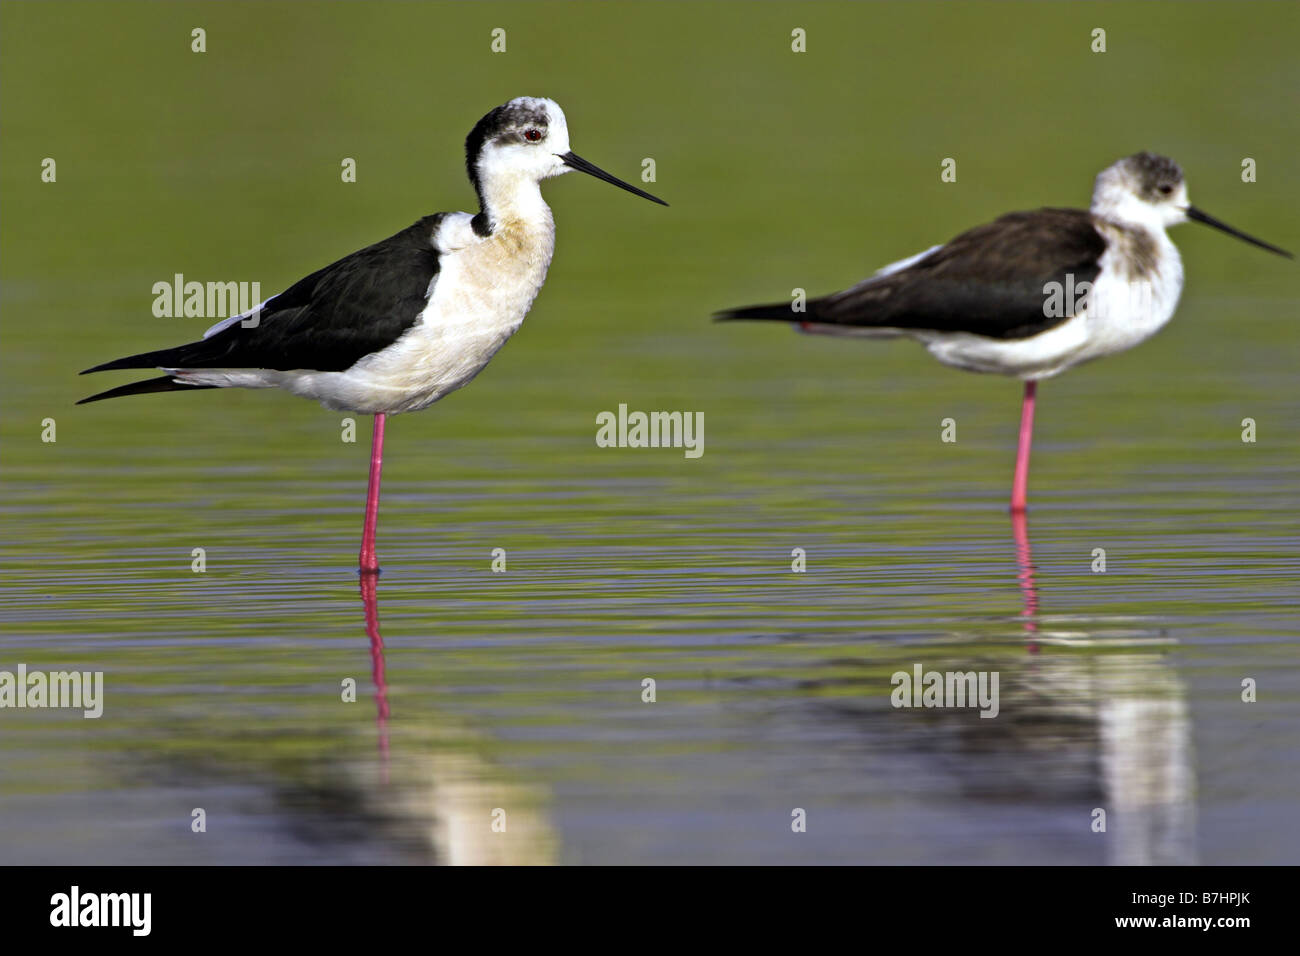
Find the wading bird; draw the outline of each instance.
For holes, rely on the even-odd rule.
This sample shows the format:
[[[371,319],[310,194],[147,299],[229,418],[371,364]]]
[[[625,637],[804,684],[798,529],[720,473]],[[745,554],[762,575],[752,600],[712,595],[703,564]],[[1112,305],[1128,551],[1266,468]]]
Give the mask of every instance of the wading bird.
[[[1133,347],[1163,327],[1173,315],[1184,280],[1181,260],[1165,229],[1189,220],[1201,222],[1259,247],[1290,258],[1290,253],[1238,231],[1190,205],[1181,168],[1168,158],[1144,152],[1118,161],[1097,175],[1090,210],[1050,208],[1008,214],[913,257],[891,264],[852,288],[807,302],[805,312],[795,312],[793,303],[745,307],[717,313],[717,320],[777,320],[791,322],[808,333],[875,338],[908,336],[922,343],[939,362],[962,369],[1015,376],[1025,382],[1020,432],[1010,510],[1024,511],[1037,382],[1081,363]]]
[[[375,415],[360,571],[376,573],[375,538],[386,416],[425,408],[473,379],[520,326],[543,282],[554,251],[554,221],[539,187],[544,179],[577,169],[663,206],[667,203],[609,174],[571,151],[566,118],[557,102],[521,96],[491,111],[476,124],[466,140],[467,169],[479,201],[479,213],[452,212],[427,216],[392,237],[362,249],[311,274],[249,311],[213,325],[200,341],[107,362],[85,372],[157,367],[167,374],[96,394],[77,404],[128,395],[225,387],[282,388],[335,410]]]

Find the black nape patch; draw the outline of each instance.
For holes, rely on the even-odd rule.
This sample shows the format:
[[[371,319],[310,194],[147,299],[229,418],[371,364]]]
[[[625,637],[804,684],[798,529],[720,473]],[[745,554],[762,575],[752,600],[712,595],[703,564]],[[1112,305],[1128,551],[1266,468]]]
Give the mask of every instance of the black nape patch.
[[[471,225],[475,234],[481,237],[486,238],[492,234],[492,226],[485,212],[479,212],[472,218]]]

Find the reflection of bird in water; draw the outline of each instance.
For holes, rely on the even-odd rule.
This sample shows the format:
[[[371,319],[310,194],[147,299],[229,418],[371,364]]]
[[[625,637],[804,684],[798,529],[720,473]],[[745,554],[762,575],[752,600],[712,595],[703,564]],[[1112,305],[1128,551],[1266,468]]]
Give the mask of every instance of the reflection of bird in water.
[[[1183,690],[1175,673],[1158,654],[1099,655],[1091,660],[1089,696],[1096,701],[1103,793],[1109,818],[1107,841],[1109,862],[1120,864],[1178,864],[1194,862],[1195,813],[1190,720]],[[1094,641],[1094,635],[1058,630],[1039,636],[1038,597],[1031,547],[1024,512],[1012,512],[1013,534],[1023,600],[1022,616],[1026,635],[1066,644]],[[1131,646],[1134,638],[1150,642],[1152,634],[1101,637]],[[1039,645],[1031,640],[1029,651],[1036,652]]]
[[[935,647],[901,658],[896,649],[876,650],[891,657],[870,661],[871,677],[804,681],[802,688],[818,692],[815,704],[819,711],[850,722],[889,763],[898,760],[898,773],[885,772],[906,790],[911,779],[923,779],[924,800],[943,802],[945,790],[975,806],[1000,805],[1050,813],[1060,840],[1080,848],[1090,836],[1109,863],[1194,863],[1196,841],[1191,728],[1183,687],[1163,655],[1146,650],[1089,654],[1049,645],[1037,654],[972,638],[963,654],[960,644]],[[889,670],[909,671],[919,659],[927,672],[991,671],[999,674],[999,713],[995,719],[980,719],[978,710],[947,707],[894,709],[888,703]],[[1107,833],[1090,834],[1094,808],[1106,810]],[[856,696],[827,696],[833,685],[851,682],[861,693]],[[1072,632],[1078,637],[1089,625],[1076,620]]]
[[[1176,674],[1160,655],[1133,653],[1091,657],[1089,696],[1095,699],[1104,796],[1110,822],[1107,833],[1108,861],[1117,864],[1185,864],[1194,862],[1195,830],[1194,776],[1190,720],[1184,692]],[[1024,513],[1012,512],[1012,522],[1023,603],[1024,629],[1029,636],[1066,644],[1087,644],[1100,638],[1115,647],[1160,641],[1159,634],[1099,634],[1089,625],[1090,634],[1058,629],[1039,635],[1037,590],[1032,555]],[[1038,643],[1030,643],[1030,651],[1037,651]]]
[[[1023,606],[1016,620],[1016,642],[1008,644],[1005,635],[956,635],[953,642],[914,648],[906,658],[899,649],[876,646],[867,677],[807,681],[804,686],[822,692],[840,682],[873,689],[855,697],[819,697],[817,708],[852,722],[875,748],[915,767],[926,780],[926,797],[937,800],[936,780],[973,804],[1050,809],[1058,831],[1062,820],[1071,831],[1060,836],[1078,847],[1091,837],[1108,862],[1116,864],[1189,864],[1195,861],[1196,835],[1191,725],[1183,685],[1161,650],[1174,642],[1143,619],[1040,615],[1038,586],[1024,515],[1013,517],[1013,539]],[[889,705],[889,672],[910,672],[918,661],[926,672],[997,672],[999,716],[981,719],[977,710],[948,707],[895,709]],[[1106,810],[1107,832],[1091,833],[1094,808]]]
[[[352,784],[361,802],[386,822],[385,829],[403,832],[406,838],[425,845],[437,862],[455,865],[527,865],[553,863],[558,841],[542,808],[545,795],[537,788],[509,780],[503,772],[477,755],[483,743],[475,734],[450,725],[403,728],[395,755],[390,740],[390,709],[377,597],[377,575],[362,574],[361,587],[366,632],[369,639],[376,707],[377,762],[374,767],[358,768]]]
[[[388,783],[389,751],[388,719],[390,715],[385,667],[383,639],[380,631],[377,598],[377,575],[360,574],[360,588],[364,610],[365,630],[370,643],[370,651],[372,662],[372,679],[376,700],[376,727],[379,757],[383,782]]]
[[[1101,734],[1102,766],[1109,820],[1106,837],[1109,863],[1122,865],[1195,864],[1195,777],[1190,719],[1183,686],[1172,669],[1161,657],[1141,655],[1130,657],[1116,655],[1097,658],[1098,716]]]
[[[1019,567],[1018,579],[1023,598],[1023,608],[1024,628],[1027,634],[1033,634],[1037,629],[1038,600],[1030,542],[1028,536],[1026,518],[1023,511],[1012,511],[1013,536],[1015,543],[1017,563]],[[1034,653],[1038,649],[1036,644],[1030,643],[1029,650]]]

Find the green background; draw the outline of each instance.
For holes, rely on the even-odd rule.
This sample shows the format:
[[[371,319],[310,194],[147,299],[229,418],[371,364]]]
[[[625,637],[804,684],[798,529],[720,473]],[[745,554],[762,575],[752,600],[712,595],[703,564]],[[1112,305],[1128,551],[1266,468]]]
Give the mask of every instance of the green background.
[[[201,765],[224,781],[265,776],[300,789],[372,747],[370,716],[332,704],[339,675],[369,672],[353,575],[370,430],[341,443],[340,416],[276,391],[149,396],[74,408],[75,400],[127,376],[75,374],[98,361],[194,339],[213,319],[154,318],[152,284],[171,279],[258,281],[266,294],[433,211],[472,208],[463,137],[486,110],[516,95],[553,96],[566,110],[575,151],[628,181],[653,157],[666,210],[577,174],[544,185],[559,231],[550,277],[522,329],[471,386],[389,426],[380,541],[396,754],[429,755],[436,726],[474,727],[473,750],[553,795],[562,860],[645,859],[648,844],[606,832],[577,810],[626,811],[664,860],[691,861],[707,843],[645,821],[690,819],[716,782],[792,805],[753,775],[808,778],[852,806],[844,769],[813,774],[796,756],[817,751],[802,735],[745,737],[754,720],[829,694],[882,700],[884,676],[957,637],[1012,668],[1023,663],[1020,587],[1005,513],[1020,393],[1016,382],[943,369],[912,342],[842,342],[708,320],[715,308],[832,291],[1009,209],[1086,205],[1098,170],[1143,148],[1180,161],[1196,204],[1247,232],[1295,250],[1300,144],[1300,7],[1295,4],[757,3],[3,3],[0,18],[0,477],[3,483],[4,661],[106,668],[113,698],[103,722],[7,713],[5,795],[62,794],[147,785],[178,760],[187,781]],[[1231,702],[1244,667],[1277,674],[1250,781],[1276,760],[1295,730],[1297,266],[1193,224],[1174,232],[1189,277],[1175,321],[1150,343],[1043,384],[1030,492],[1042,608],[1085,636],[1117,628],[1181,642],[1181,691],[1221,709],[1198,717],[1203,795],[1232,823],[1202,853],[1223,862],[1295,856],[1248,797],[1215,795],[1211,780],[1243,777],[1204,755],[1248,737]],[[704,412],[705,455],[596,448],[595,415],[618,407]],[[1024,808],[1040,851],[1091,858],[1031,796]],[[677,682],[659,711],[674,729],[644,721],[638,682],[651,665]],[[716,822],[710,859],[744,859],[762,839]],[[856,840],[810,837],[813,859],[862,858],[879,818]],[[974,859],[990,860],[979,811],[957,801]],[[883,859],[908,861],[943,848],[915,835]],[[794,546],[810,550],[810,574],[788,574]],[[487,573],[492,547],[510,552],[508,575]],[[78,860],[96,840],[88,831],[61,844]],[[65,819],[55,802],[9,820]],[[1108,575],[1088,572],[1094,547],[1109,549]],[[958,443],[939,442],[941,420],[956,419]],[[190,572],[192,548],[206,548],[208,572]],[[57,160],[57,183],[40,182],[43,158]],[[121,859],[121,842],[102,835],[104,859]],[[1258,442],[1239,440],[1244,417],[1257,420]],[[357,159],[358,182],[341,182],[343,158]],[[1266,783],[1293,804],[1294,778]],[[206,29],[206,53],[190,52],[192,28]],[[807,30],[807,53],[791,52],[793,28]],[[1258,182],[1242,183],[1242,158],[1256,160]],[[831,755],[854,736],[825,730]],[[957,160],[957,182],[940,181],[944,158]],[[496,27],[506,29],[507,53],[490,52]],[[45,418],[57,421],[57,443],[40,441]],[[1106,29],[1106,53],[1090,52],[1096,27]],[[617,767],[633,751],[653,766]],[[894,807],[887,789],[865,803]]]

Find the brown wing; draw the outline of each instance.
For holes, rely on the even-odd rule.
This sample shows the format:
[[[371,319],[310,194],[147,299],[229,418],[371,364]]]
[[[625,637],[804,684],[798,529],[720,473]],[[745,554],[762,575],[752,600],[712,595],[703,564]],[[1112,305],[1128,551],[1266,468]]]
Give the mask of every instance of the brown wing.
[[[1026,338],[1066,320],[1044,315],[1047,283],[1064,283],[1070,274],[1074,284],[1096,281],[1106,244],[1086,210],[1045,208],[1036,211],[1012,213],[963,233],[919,261],[898,272],[870,279],[853,288],[809,303],[809,320],[833,324],[967,332],[1002,339]]]
[[[806,313],[792,314],[790,304],[746,307],[719,314],[720,319],[771,319],[847,326],[965,332],[1004,340],[1029,337],[1067,320],[1067,316],[1045,316],[1046,285],[1052,281],[1064,285],[1071,274],[1074,284],[1096,281],[1106,244],[1088,212],[1082,210],[1046,208],[1032,211],[1012,213],[964,233],[902,270],[870,278],[850,289],[808,302]]]

